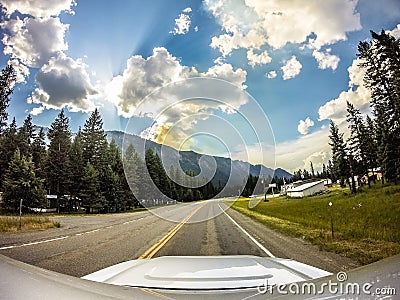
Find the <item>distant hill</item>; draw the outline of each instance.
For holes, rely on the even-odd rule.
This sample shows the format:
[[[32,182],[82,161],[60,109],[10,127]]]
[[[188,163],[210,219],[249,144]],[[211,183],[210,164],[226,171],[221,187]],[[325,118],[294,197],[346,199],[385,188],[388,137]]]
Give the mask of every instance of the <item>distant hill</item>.
[[[212,161],[215,160],[216,164],[216,168],[215,173],[212,179],[213,184],[220,184],[224,185],[229,180],[232,185],[243,184],[243,178],[245,178],[250,174],[254,176],[260,176],[266,178],[276,176],[280,178],[290,179],[293,175],[281,168],[273,169],[260,164],[255,165],[245,162],[228,158],[200,154],[192,151],[179,151],[171,147],[153,142],[132,134],[125,134],[119,131],[106,131],[108,141],[114,139],[118,146],[122,149],[122,145],[125,141],[125,148],[131,143],[137,152],[141,155],[148,149],[155,151],[162,159],[164,163],[164,168],[167,170],[173,162],[179,161],[181,168],[185,171],[194,171],[196,175],[200,173],[199,161],[201,157],[206,169],[214,169]]]

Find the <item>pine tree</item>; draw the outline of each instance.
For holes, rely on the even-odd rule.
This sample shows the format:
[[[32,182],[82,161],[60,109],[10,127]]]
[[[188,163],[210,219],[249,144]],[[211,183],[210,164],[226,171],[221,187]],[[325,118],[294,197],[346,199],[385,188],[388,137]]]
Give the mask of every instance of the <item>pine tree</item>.
[[[48,136],[50,143],[48,151],[47,172],[47,176],[48,188],[51,194],[57,194],[57,210],[59,211],[61,206],[67,206],[66,199],[62,198],[69,190],[68,186],[69,182],[70,172],[69,154],[71,143],[71,133],[69,125],[69,119],[64,115],[64,111],[62,110],[51,125],[48,132]]]
[[[382,30],[380,34],[371,31],[373,42],[360,42],[358,48],[359,52],[358,56],[363,60],[360,65],[366,69],[364,80],[366,86],[371,90],[371,104],[375,118],[375,124],[378,147],[378,160],[384,175],[388,180],[396,183],[400,175],[400,75],[400,41],[389,34]]]
[[[106,162],[107,144],[106,135],[103,128],[103,122],[99,112],[96,107],[95,110],[86,121],[83,128],[82,133],[82,138],[83,156],[85,161],[90,163],[99,171],[105,166]]]
[[[36,135],[32,122],[32,116],[29,114],[24,121],[23,126],[19,129],[18,134],[18,148],[20,149],[21,155],[28,156],[32,154],[31,151],[31,147],[32,143],[36,136]]]
[[[23,155],[21,155],[18,148],[15,152],[4,177],[4,194],[3,194],[5,206],[12,211],[18,211],[21,198],[23,202],[24,207],[43,207],[45,203],[45,191],[43,188],[42,181],[36,177],[34,170],[34,165],[31,158],[27,158]]]
[[[76,134],[72,143],[68,154],[69,160],[70,165],[72,166],[69,173],[69,192],[71,200],[70,207],[69,209],[76,210],[79,205],[79,197],[81,189],[83,182],[82,183],[86,164],[85,163],[83,157],[82,140],[82,136],[80,128]]]
[[[375,168],[378,166],[378,149],[377,151],[378,146],[376,136],[376,132],[373,120],[371,118],[368,114],[366,118],[367,128],[367,152],[366,150],[367,156],[367,163],[372,173],[372,179],[375,184],[376,180],[376,177],[374,173]],[[369,178],[368,180],[368,184],[370,182]]]
[[[368,132],[359,109],[355,108],[351,103],[347,102],[347,119],[348,125],[350,132],[350,138],[348,139],[347,146],[348,151],[353,160],[353,164],[350,166],[359,179],[368,174],[368,169],[371,167],[368,163],[368,154],[369,148]],[[359,180],[359,184],[363,183]]]
[[[8,115],[7,108],[9,104],[11,94],[13,93],[13,89],[16,78],[16,74],[12,66],[8,65],[6,68],[1,71],[0,76],[0,136],[3,132],[4,128],[7,124]]]
[[[124,164],[124,169],[126,181],[131,192],[130,194],[125,188],[127,196],[134,199],[134,205],[138,206],[142,205],[142,201],[146,199],[149,194],[150,184],[143,175],[145,171],[145,164],[143,160],[139,156],[132,145],[130,144],[126,150],[124,156],[123,160]]]
[[[114,139],[113,138],[109,145],[108,150],[108,162],[115,177],[111,181],[115,181],[118,188],[115,192],[117,196],[115,199],[109,200],[113,202],[112,207],[117,211],[124,210],[130,207],[135,206],[135,199],[133,196],[125,177],[123,162],[122,156],[120,151]],[[112,179],[112,176],[108,178]]]
[[[0,169],[5,171],[0,173],[0,187],[3,187],[3,181],[5,172],[8,168],[8,166],[18,146],[17,127],[16,121],[14,116],[13,120],[9,126],[0,137]]]
[[[315,177],[315,173],[313,165],[313,164],[310,160],[310,165],[311,175],[313,179]]]
[[[99,173],[92,164],[88,163],[84,171],[84,175],[82,179],[82,185],[79,196],[82,200],[82,205],[86,208],[86,212],[89,213],[93,212],[95,209],[98,213],[104,206],[104,199],[100,189]]]
[[[45,165],[46,167],[47,153],[46,149],[45,134],[43,128],[40,128],[39,133],[35,136],[31,146],[32,160],[35,166],[35,173],[38,178],[44,179],[46,178]]]
[[[339,133],[339,129],[335,123],[331,119],[330,124],[330,135],[329,137],[331,141],[329,144],[331,146],[332,156],[332,171],[336,178],[340,180],[341,187],[345,187],[345,182],[348,182],[349,173],[350,173],[348,162],[346,154],[345,144],[343,140],[343,133]]]

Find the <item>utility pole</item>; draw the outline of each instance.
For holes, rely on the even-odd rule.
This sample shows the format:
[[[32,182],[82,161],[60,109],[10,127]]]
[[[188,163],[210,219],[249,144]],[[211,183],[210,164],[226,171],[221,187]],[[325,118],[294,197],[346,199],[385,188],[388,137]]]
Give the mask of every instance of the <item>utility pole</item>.
[[[20,201],[19,214],[19,230],[21,230],[22,226],[22,204],[23,200],[21,197]]]
[[[332,202],[329,202],[330,210],[330,214],[331,230],[331,235],[333,241],[334,238],[334,228],[333,223],[332,208],[332,204],[333,206]]]

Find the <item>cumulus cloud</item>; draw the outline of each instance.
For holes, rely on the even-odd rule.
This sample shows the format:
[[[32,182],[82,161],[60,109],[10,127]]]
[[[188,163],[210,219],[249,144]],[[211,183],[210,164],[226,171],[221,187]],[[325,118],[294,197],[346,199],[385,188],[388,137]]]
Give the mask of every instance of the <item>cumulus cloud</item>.
[[[325,69],[330,68],[335,71],[340,61],[340,59],[338,56],[330,54],[331,50],[332,49],[328,49],[324,52],[316,50],[313,51],[313,55],[317,61],[320,69]]]
[[[301,63],[299,62],[295,56],[291,56],[293,57],[291,59],[286,61],[284,66],[280,67],[283,72],[283,79],[286,80],[296,77],[300,72],[302,67]]]
[[[141,134],[147,138],[173,146],[179,146],[180,142],[200,120],[205,120],[211,117],[218,110],[228,114],[234,113],[236,109],[248,102],[247,94],[243,92],[246,88],[245,84],[247,72],[239,68],[235,69],[229,64],[222,62],[211,67],[206,72],[200,72],[195,68],[182,65],[180,61],[164,48],[155,48],[152,55],[146,58],[137,55],[128,59],[126,67],[122,74],[114,77],[106,89],[107,99],[117,106],[119,114],[128,117],[146,115],[155,121],[153,125]],[[196,114],[196,118],[191,118],[192,114]],[[168,140],[164,140],[169,132]],[[173,131],[169,130],[173,127]]]
[[[27,102],[39,104],[46,108],[53,108],[58,109],[67,107],[73,111],[87,111],[93,109],[93,103],[89,100],[90,96],[96,94],[97,92],[90,82],[89,76],[86,70],[86,65],[80,59],[75,60],[62,53],[55,57],[51,58],[47,64],[43,65],[36,75],[36,80],[40,88],[36,88]],[[36,108],[34,113],[41,112],[40,108]]]
[[[113,78],[107,89],[108,98],[117,105],[120,114],[128,117],[133,115],[136,108],[145,97],[153,92],[157,89],[162,87],[169,83],[185,79],[192,75],[197,76],[197,71],[186,66],[182,66],[177,58],[172,56],[165,48],[161,47],[153,49],[153,54],[146,59],[139,55],[133,56],[128,59],[126,67],[122,74]]]
[[[397,39],[399,39],[400,37],[400,24],[399,24],[392,30],[387,32],[389,33],[394,37]]]
[[[338,97],[329,101],[319,108],[319,120],[331,119],[338,123],[343,122],[346,118],[347,110],[347,101],[351,103],[360,109],[365,107],[369,105],[370,99],[370,91],[364,85],[363,81],[365,70],[359,66],[360,62],[360,59],[356,59],[348,69],[349,75],[349,89],[340,93]]]
[[[17,59],[13,59],[8,62],[13,66],[13,67],[16,74],[16,82],[14,83],[25,83],[26,81],[26,77],[29,76],[30,72],[28,67],[27,67],[23,64]]]
[[[175,35],[182,35],[188,33],[190,28],[191,22],[190,16],[188,14],[193,10],[189,7],[185,9],[184,9],[180,15],[175,20],[175,25],[174,30],[169,33],[171,33]]]
[[[268,79],[272,79],[277,77],[277,72],[273,70],[265,74],[265,75]]]
[[[73,14],[71,7],[75,6],[76,2],[73,0],[56,0],[58,1],[50,0],[34,0],[36,1],[28,0],[2,0],[2,5],[6,8],[8,16],[14,12],[17,11],[22,14],[26,14],[30,15],[34,17],[43,18],[47,18],[53,16],[57,16],[64,11]]]
[[[165,48],[161,47],[153,49],[153,54],[147,58],[137,55],[128,59],[126,67],[122,75],[115,76],[106,89],[107,98],[118,107],[119,114],[124,116],[129,117],[135,114],[135,110],[145,97],[157,90],[173,82],[177,82],[188,78],[199,77],[210,77],[225,80],[237,86],[246,88],[245,84],[247,72],[239,68],[234,70],[231,64],[222,63],[209,68],[206,72],[200,73],[195,68],[182,65],[178,59],[170,54]],[[157,108],[158,103],[148,103],[149,107]]]
[[[312,161],[315,169],[321,168],[323,163],[327,163],[331,153],[329,144],[329,128],[325,127],[307,135],[303,135],[298,138],[297,139],[276,144],[276,164],[292,173],[299,169],[309,169],[310,165],[310,161]]]
[[[55,18],[38,19],[30,18],[25,18],[22,20],[18,18],[5,21],[2,25],[9,32],[4,34],[2,41],[4,45],[4,54],[9,54],[11,58],[18,59],[24,64],[29,67],[39,68],[53,56],[62,51],[67,50],[68,46],[64,41],[64,35],[69,26],[61,23],[59,17]]]
[[[258,64],[260,64],[261,65],[270,63],[272,59],[269,55],[267,51],[264,51],[259,54],[255,53],[254,50],[255,49],[251,49],[247,51],[247,54],[248,64],[253,67]]]
[[[252,48],[257,49],[264,45],[277,49],[282,47],[289,43],[300,44],[308,44],[310,48],[318,50],[325,46],[347,39],[346,33],[361,29],[360,16],[356,11],[357,0],[327,0],[322,2],[317,0],[305,1],[294,0],[290,1],[273,0],[269,1],[259,0],[204,0],[205,6],[219,22],[225,32],[220,35],[213,37],[210,46],[218,50],[225,56],[229,55],[233,50],[241,48],[248,49]]]
[[[313,126],[314,126],[314,124],[313,120],[308,117],[304,120],[300,120],[298,125],[297,129],[300,134],[305,135],[309,132],[309,128]]]

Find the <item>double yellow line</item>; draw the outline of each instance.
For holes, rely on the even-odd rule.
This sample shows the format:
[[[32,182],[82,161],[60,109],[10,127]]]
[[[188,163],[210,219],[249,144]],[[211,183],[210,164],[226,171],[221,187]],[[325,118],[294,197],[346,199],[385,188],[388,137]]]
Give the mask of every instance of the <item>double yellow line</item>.
[[[194,211],[178,224],[162,238],[156,243],[142,254],[142,255],[137,258],[140,259],[149,259],[153,257],[173,236],[177,233],[184,224],[188,222],[189,219],[201,209],[204,205],[204,204],[195,209]]]

